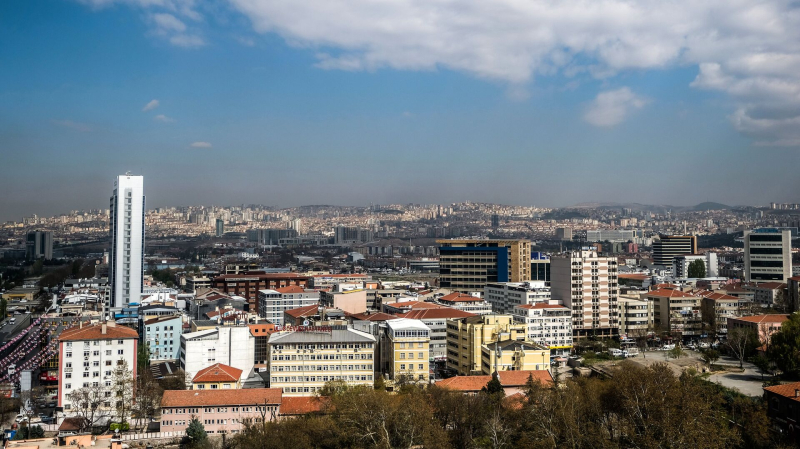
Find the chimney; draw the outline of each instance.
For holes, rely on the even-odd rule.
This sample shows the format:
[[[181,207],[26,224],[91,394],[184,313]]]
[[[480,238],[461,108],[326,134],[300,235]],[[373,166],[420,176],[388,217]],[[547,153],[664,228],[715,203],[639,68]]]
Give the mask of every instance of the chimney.
[[[795,389],[795,396],[796,398],[800,397],[800,389]]]
[[[101,326],[101,333],[102,335],[106,335],[107,333],[107,325],[104,321]]]

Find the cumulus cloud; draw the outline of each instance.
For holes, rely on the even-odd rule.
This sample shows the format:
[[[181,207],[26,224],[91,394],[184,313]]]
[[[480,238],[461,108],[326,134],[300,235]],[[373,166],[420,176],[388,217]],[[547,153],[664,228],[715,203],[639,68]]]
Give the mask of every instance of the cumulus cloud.
[[[641,108],[646,104],[646,100],[635,94],[628,87],[624,87],[619,89],[600,93],[585,111],[584,118],[587,122],[595,126],[602,127],[612,127],[624,121],[631,109],[637,109]]]
[[[83,123],[77,122],[70,120],[53,120],[52,123],[58,126],[82,132],[88,132],[92,131],[91,126]]]
[[[593,0],[466,0],[455,2],[436,0],[229,0],[233,8],[248,17],[255,32],[279,34],[289,45],[310,50],[317,58],[316,66],[325,70],[375,71],[384,68],[406,70],[454,70],[506,85],[509,98],[525,99],[528,86],[536,77],[560,74],[567,77],[609,79],[624,71],[661,69],[679,66],[695,66],[700,69],[692,88],[721,91],[731,96],[746,116],[768,109],[773,111],[768,121],[799,117],[788,112],[800,108],[800,12],[794,0],[769,0],[757,3],[750,0]],[[170,18],[152,19],[158,29],[170,28],[165,37],[175,45],[193,48],[204,44],[200,34],[181,19],[198,20],[194,0],[81,0],[96,7],[114,3],[125,3],[145,8],[148,12],[171,15],[187,28],[183,30]],[[775,123],[778,134],[764,136],[764,140],[791,141],[800,137],[800,131],[787,130]],[[742,115],[738,112],[731,115],[735,125]],[[779,109],[790,115],[775,115]]]
[[[161,114],[154,116],[154,120],[159,121],[166,123],[171,123],[175,121],[174,119],[165,115]]]
[[[212,144],[208,142],[198,141],[197,142],[193,142],[190,146],[193,148],[211,148]]]
[[[154,99],[149,102],[143,107],[142,111],[145,112],[155,109],[159,106],[160,102],[156,99]]]

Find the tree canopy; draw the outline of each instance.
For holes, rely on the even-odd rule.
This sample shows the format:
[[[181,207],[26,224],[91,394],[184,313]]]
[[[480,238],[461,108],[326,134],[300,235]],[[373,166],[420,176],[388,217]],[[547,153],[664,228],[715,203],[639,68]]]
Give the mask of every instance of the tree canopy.
[[[701,260],[694,260],[689,264],[688,269],[688,278],[704,278],[706,275],[706,270],[705,263]]]

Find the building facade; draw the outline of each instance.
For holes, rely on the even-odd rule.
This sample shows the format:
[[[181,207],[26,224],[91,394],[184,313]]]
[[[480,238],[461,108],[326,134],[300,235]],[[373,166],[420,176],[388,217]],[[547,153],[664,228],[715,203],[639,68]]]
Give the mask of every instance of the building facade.
[[[601,257],[594,251],[582,250],[551,258],[552,271],[551,290],[553,298],[572,310],[572,319],[573,337],[580,338],[594,336],[606,338],[618,335],[619,330],[618,291],[618,276],[617,259],[612,257]]]
[[[319,299],[320,295],[318,291],[308,290],[298,286],[289,286],[271,290],[263,290],[259,291],[259,316],[266,319],[271,323],[277,325],[283,325],[285,311],[307,306],[315,305],[319,305]]]
[[[511,314],[517,306],[539,303],[549,303],[551,300],[551,289],[545,286],[545,281],[529,281],[527,282],[521,282],[491,283],[486,285],[484,289],[484,297],[491,306],[494,313],[499,314]]]
[[[212,282],[212,288],[228,295],[240,296],[248,300],[249,312],[258,313],[258,292],[261,290],[276,290],[283,287],[294,286],[306,287],[308,283],[309,277],[292,273],[275,273],[249,272],[247,273],[222,275],[215,278]]]
[[[701,297],[675,289],[659,289],[647,292],[647,299],[653,302],[654,312],[654,325],[657,330],[682,337],[693,336],[700,336],[703,332],[703,327],[701,309]]]
[[[387,374],[390,380],[397,382],[402,380],[406,382],[423,383],[429,382],[430,376],[429,362],[430,358],[430,346],[431,329],[420,320],[403,318],[386,321],[386,329],[381,342],[381,374]]]
[[[676,256],[697,254],[697,236],[662,235],[657,239],[653,240],[652,249],[653,247],[653,264],[657,266],[666,267],[671,267],[674,259]]]
[[[53,235],[52,231],[32,231],[27,233],[26,240],[26,258],[29,260],[35,260],[42,259],[49,260],[53,258]]]
[[[142,343],[148,345],[151,361],[170,360],[178,360],[180,357],[180,343],[183,321],[181,315],[173,315],[171,316],[161,316],[144,320],[142,331]]]
[[[376,339],[373,335],[350,328],[335,326],[273,333],[269,340],[269,359],[270,387],[280,389],[286,396],[313,396],[329,381],[341,381],[351,385],[373,386],[375,371]]]
[[[248,326],[221,326],[216,328],[183,334],[180,339],[180,365],[187,375],[193,377],[200,370],[216,363],[220,363],[240,369],[248,375],[254,368],[255,341]]]
[[[764,228],[744,232],[744,274],[746,282],[767,282],[771,281],[786,282],[792,275],[791,236],[791,231],[787,229]]]
[[[143,177],[126,174],[117,177],[113,194],[110,200],[110,228],[111,246],[109,256],[109,279],[110,289],[107,303],[107,307],[117,310],[140,301],[143,281],[143,261],[145,230],[145,198],[143,188]]]
[[[547,348],[533,343],[513,340],[505,340],[486,345],[481,346],[481,373],[485,375],[505,371],[516,371],[549,370],[551,365],[550,364],[551,353]]]
[[[528,327],[522,323],[516,323],[511,315],[493,315],[472,316],[461,320],[447,320],[447,368],[456,372],[461,375],[481,374],[482,346],[487,345],[499,340],[506,340],[525,341]]]
[[[715,277],[719,276],[719,268],[717,254],[713,252],[707,252],[706,254],[700,255],[680,255],[674,257],[672,265],[674,277],[679,279],[688,278],[689,276],[689,265],[693,262],[699,260],[704,264],[705,270],[705,277]]]
[[[242,379],[241,379],[243,371],[234,367],[218,363],[212,365],[197,372],[191,382],[191,390],[224,390],[237,389],[241,388]]]
[[[278,420],[282,396],[280,389],[263,388],[259,389],[229,390],[168,390],[164,392],[161,403],[161,432],[184,432],[192,418],[197,418],[204,426],[205,431],[210,434],[235,434],[240,432],[246,424]]]
[[[639,295],[621,295],[618,299],[620,331],[620,336],[624,335],[629,338],[642,337],[654,331],[653,302],[646,299],[642,299]]]
[[[572,322],[572,314],[570,309],[561,305],[538,302],[539,303],[519,305],[515,307],[512,314],[516,322],[523,323],[527,326],[526,341],[534,342],[550,350],[550,356],[565,356],[569,354],[573,345]]]
[[[486,283],[505,282],[522,282],[530,279],[531,261],[530,240],[482,240],[462,239],[460,240],[436,240],[440,247],[440,287],[463,293],[483,292]]]

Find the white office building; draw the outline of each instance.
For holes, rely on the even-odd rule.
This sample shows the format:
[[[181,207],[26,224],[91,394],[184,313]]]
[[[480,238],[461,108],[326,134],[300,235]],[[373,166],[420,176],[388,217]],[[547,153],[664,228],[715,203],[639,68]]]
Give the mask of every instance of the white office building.
[[[744,243],[745,281],[750,282],[766,282],[773,281],[785,283],[792,274],[791,233],[789,229],[765,228],[744,232]]]
[[[709,252],[702,255],[685,255],[675,256],[672,263],[673,273],[675,278],[680,279],[689,278],[689,265],[696,260],[702,261],[705,267],[705,277],[719,277],[719,268],[717,256],[717,253],[713,252]]]
[[[551,356],[564,356],[569,354],[573,345],[572,324],[572,313],[570,309],[562,305],[539,303],[515,306],[512,314],[515,322],[526,324],[526,340],[535,342],[551,350]]]
[[[299,286],[289,286],[271,290],[273,289],[260,290],[258,294],[259,302],[259,306],[258,310],[261,317],[266,319],[271,323],[277,325],[284,325],[284,312],[289,310],[312,305],[318,305],[320,300],[320,292],[313,290],[307,290]]]
[[[494,314],[511,314],[516,306],[540,303],[549,303],[551,299],[551,288],[545,286],[545,281],[530,281],[526,282],[513,282],[491,283],[487,284],[484,288],[484,297],[491,306]]]
[[[143,278],[143,261],[145,226],[145,197],[143,191],[143,176],[135,176],[127,174],[117,177],[113,194],[110,200],[110,220],[111,248],[109,258],[109,277],[110,291],[107,300],[107,307],[114,309],[119,309],[140,301]]]
[[[247,377],[254,367],[255,349],[255,339],[252,335],[248,326],[221,326],[216,328],[189,333],[181,335],[180,352],[180,366],[186,373],[189,378],[193,378],[198,371],[214,364],[219,363],[241,369]]]

